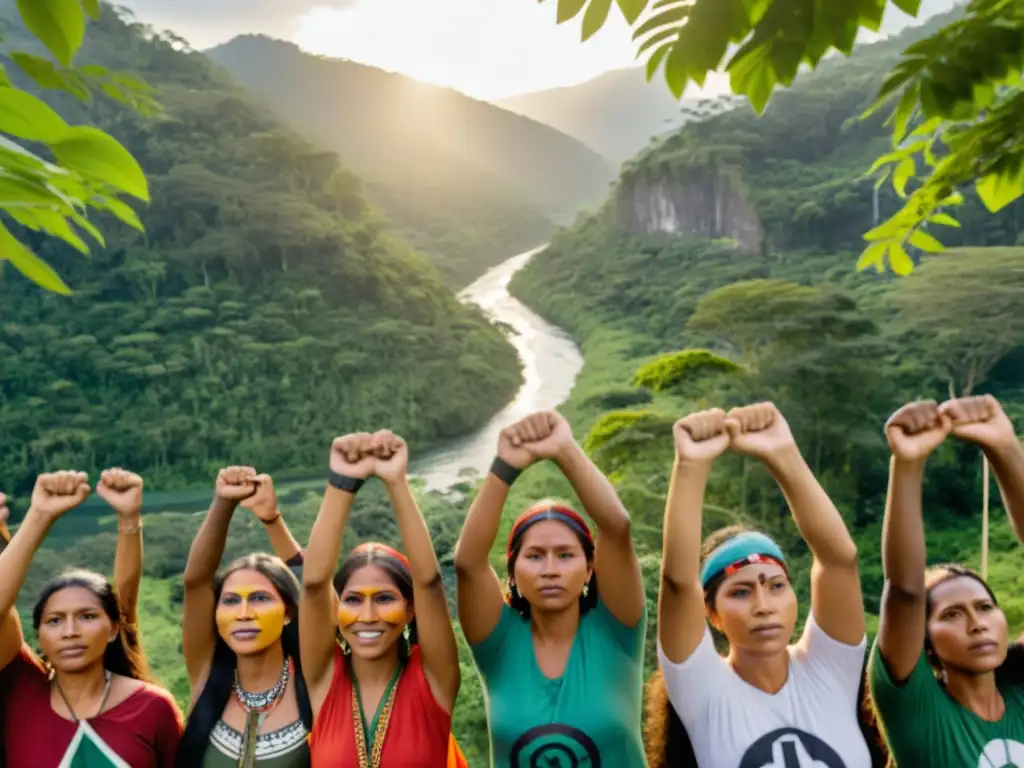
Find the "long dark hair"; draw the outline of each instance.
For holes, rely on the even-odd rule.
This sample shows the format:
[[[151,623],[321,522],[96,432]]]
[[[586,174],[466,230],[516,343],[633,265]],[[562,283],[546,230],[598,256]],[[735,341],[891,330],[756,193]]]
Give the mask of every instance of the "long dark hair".
[[[342,563],[333,580],[334,589],[340,599],[351,577],[359,570],[367,566],[372,565],[382,568],[392,580],[402,596],[409,603],[413,603],[413,585],[411,572],[407,564],[393,554],[388,547],[372,544],[363,546],[351,551]],[[408,642],[398,642],[399,659],[403,663],[408,660],[411,648],[419,642],[415,618],[409,624]]]
[[[525,619],[529,619],[531,608],[529,601],[511,586],[514,582],[514,568],[520,554],[526,531],[536,523],[551,519],[538,516],[541,512],[552,510],[573,519],[581,519],[577,513],[569,507],[551,500],[545,500],[536,503],[517,520],[510,535],[510,543],[507,553],[507,562],[506,603]],[[579,597],[580,616],[597,606],[598,600],[598,587],[596,570],[592,572],[584,593]],[[595,547],[593,540],[568,522],[561,523],[574,534],[579,541],[588,564],[593,567]]]
[[[294,686],[300,717],[307,730],[311,730],[313,721],[312,710],[301,665],[298,632],[298,609],[300,598],[300,585],[294,573],[277,557],[263,553],[254,553],[235,560],[216,576],[214,583],[215,604],[219,602],[225,581],[231,574],[243,570],[257,571],[272,583],[285,604],[287,613],[291,620],[282,630],[281,642],[284,655],[292,659],[294,669],[291,682]],[[176,768],[192,768],[201,764],[209,745],[210,734],[225,710],[231,696],[237,664],[237,656],[217,633],[210,672],[202,691],[191,712],[177,752]]]
[[[33,608],[33,627],[37,635],[47,603],[54,594],[65,589],[78,588],[87,590],[97,598],[105,614],[118,628],[117,638],[106,646],[103,658],[103,668],[115,674],[146,682],[152,682],[149,667],[142,647],[138,626],[126,620],[124,610],[114,585],[101,574],[83,569],[68,569],[45,585]]]

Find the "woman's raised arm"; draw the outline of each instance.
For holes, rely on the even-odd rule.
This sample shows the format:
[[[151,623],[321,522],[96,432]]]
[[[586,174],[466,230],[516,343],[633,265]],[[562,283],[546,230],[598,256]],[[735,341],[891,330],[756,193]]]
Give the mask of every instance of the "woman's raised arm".
[[[279,509],[272,478],[267,474],[259,474],[253,478],[256,490],[254,494],[240,502],[241,506],[250,511],[262,524],[267,532],[274,554],[286,563],[291,563],[302,554],[302,549],[291,533]]]
[[[425,672],[436,701],[450,713],[453,709],[461,677],[456,639],[446,598],[440,568],[425,520],[422,516],[407,481],[408,449],[405,441],[387,430],[373,435],[373,449],[376,455],[375,474],[384,482],[393,505],[405,552],[410,564],[417,631]]]
[[[922,486],[926,459],[950,434],[950,420],[941,413],[933,400],[906,404],[894,413],[886,423],[885,432],[892,451],[889,486],[882,534],[882,556],[885,580],[881,602],[877,643],[894,681],[907,681],[918,662],[924,645],[926,629],[926,598],[925,581],[926,553],[922,511]]]
[[[233,513],[240,500],[252,495],[255,491],[254,479],[257,474],[252,467],[231,466],[220,470],[216,480],[214,499],[202,524],[193,541],[183,577],[184,595],[182,648],[191,688],[192,703],[198,699],[209,673],[216,641],[214,580],[225,548],[228,530]]]
[[[141,511],[143,492],[143,480],[139,475],[120,468],[104,470],[95,491],[116,511],[118,523],[118,536],[114,567],[114,581],[126,621],[132,624],[138,623],[138,608],[140,589],[143,572],[143,549]]]
[[[39,475],[32,494],[30,508],[17,532],[0,554],[0,618],[0,670],[12,662],[22,646],[22,633],[14,609],[16,600],[25,580],[33,558],[52,526],[60,516],[81,504],[90,492],[87,475],[81,472],[64,471]]]
[[[706,631],[704,592],[700,577],[700,555],[702,536],[702,509],[707,482],[713,462],[729,447],[729,437],[725,427],[725,413],[718,408],[689,415],[676,423],[673,430],[676,455],[666,503],[663,531],[663,553],[658,609],[658,639],[662,651],[671,662],[678,664],[685,662],[699,646]]]
[[[332,677],[337,622],[333,577],[340,553],[345,527],[356,493],[370,475],[376,460],[372,451],[372,434],[358,433],[337,438],[333,441],[329,459],[329,480],[318,515],[311,531],[303,568],[303,585],[299,613],[299,633],[303,670],[314,715],[318,712],[329,690]]]

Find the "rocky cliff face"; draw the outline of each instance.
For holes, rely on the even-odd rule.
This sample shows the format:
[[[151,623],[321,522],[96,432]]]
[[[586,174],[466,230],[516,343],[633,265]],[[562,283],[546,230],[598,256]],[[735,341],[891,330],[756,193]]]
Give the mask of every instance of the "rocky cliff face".
[[[616,196],[618,220],[634,235],[662,233],[732,239],[751,251],[760,252],[765,235],[754,206],[748,201],[743,183],[736,174],[721,170],[701,170],[697,171],[676,171],[675,175],[654,177],[642,171],[633,176],[623,179]]]

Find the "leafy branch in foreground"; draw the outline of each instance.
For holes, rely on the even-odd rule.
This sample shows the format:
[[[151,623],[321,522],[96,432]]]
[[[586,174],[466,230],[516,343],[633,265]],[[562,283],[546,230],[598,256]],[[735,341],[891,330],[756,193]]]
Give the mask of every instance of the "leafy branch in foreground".
[[[91,126],[71,126],[42,100],[14,85],[0,64],[0,131],[8,137],[0,136],[0,210],[23,227],[59,238],[87,256],[90,251],[83,232],[103,247],[104,237],[87,215],[89,210],[108,213],[140,231],[143,227],[134,210],[118,197],[122,192],[144,202],[149,202],[148,183],[137,161],[115,138]],[[159,110],[150,88],[136,78],[97,67],[74,68],[71,61],[85,39],[86,15],[97,19],[100,9],[98,0],[18,0],[18,9],[25,26],[47,49],[58,63],[30,53],[12,52],[7,57],[42,90],[61,90],[88,102],[93,88],[143,114],[152,114]],[[66,295],[72,292],[55,271],[11,232],[6,223],[0,220],[0,260],[8,261],[30,280],[51,291]],[[37,143],[48,149],[54,161],[42,158],[15,140]]]
[[[1024,68],[1024,4],[1016,0],[973,0],[964,7],[962,16],[931,36],[908,47],[866,115],[896,100],[891,122],[894,151],[879,159],[868,174],[884,169],[880,184],[888,179],[905,203],[900,211],[864,236],[869,243],[858,261],[858,270],[873,266],[881,272],[887,262],[896,274],[907,275],[914,266],[907,247],[934,254],[944,249],[941,243],[922,228],[927,224],[958,226],[957,220],[941,210],[962,201],[958,189],[972,183],[987,208],[994,213],[1024,194],[1024,90],[1020,74]],[[813,69],[831,49],[850,55],[861,27],[876,32],[889,5],[916,17],[921,0],[864,0],[823,3],[815,0],[641,0],[620,0],[619,5],[638,42],[638,57],[645,57],[648,80],[661,68],[671,92],[679,99],[690,82],[702,87],[709,73],[723,67],[729,73],[732,91],[747,98],[758,115],[764,111],[776,86],[790,86],[803,65]],[[582,38],[587,41],[606,21],[611,0],[558,0],[558,23],[564,23],[583,11]],[[910,180],[918,180],[912,193],[906,192]]]

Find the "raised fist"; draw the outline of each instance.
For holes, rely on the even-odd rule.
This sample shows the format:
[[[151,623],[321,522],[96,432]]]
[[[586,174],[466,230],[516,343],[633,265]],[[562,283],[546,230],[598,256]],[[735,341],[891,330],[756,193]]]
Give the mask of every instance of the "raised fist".
[[[377,458],[372,434],[363,432],[335,438],[332,444],[329,462],[330,469],[334,472],[349,477],[359,479],[366,479],[375,473]]]
[[[922,461],[944,442],[951,430],[951,422],[948,416],[942,413],[934,400],[907,403],[890,416],[885,426],[885,433],[893,454],[898,459],[904,461]]]
[[[215,485],[215,494],[217,498],[230,502],[237,503],[253,495],[256,491],[255,479],[257,474],[254,468],[246,466],[231,466],[221,469],[218,473]]]
[[[568,423],[562,415],[555,411],[543,411],[531,415],[502,430],[498,445],[497,455],[512,466],[520,469],[524,469],[537,461],[547,459],[555,459],[567,449],[576,444]]]
[[[726,413],[716,408],[691,414],[677,421],[673,428],[677,462],[710,463],[722,454],[730,445],[730,436],[726,429]]]
[[[143,480],[140,476],[132,472],[118,468],[104,470],[96,489],[97,494],[107,502],[115,511],[119,517],[135,517],[140,513],[142,504]]]
[[[255,487],[254,493],[240,500],[240,505],[251,512],[259,519],[265,522],[273,521],[279,515],[276,496],[272,479],[268,474],[259,474],[252,477],[250,481]]]
[[[374,472],[384,483],[391,483],[400,481],[406,477],[408,462],[408,448],[406,442],[389,430],[382,430],[373,434],[371,440],[371,449],[376,458]]]
[[[38,514],[51,521],[55,520],[68,511],[80,505],[89,495],[90,490],[87,473],[75,471],[57,471],[59,472],[41,474],[37,479],[31,498],[30,512]]]
[[[939,411],[950,419],[953,436],[977,444],[985,448],[996,449],[1006,446],[1016,446],[1018,442],[1013,425],[995,398],[990,395],[985,395],[948,400],[939,407]]]
[[[772,402],[764,402],[731,409],[726,416],[725,425],[730,437],[730,446],[735,452],[762,460],[767,460],[797,446],[787,422]]]

